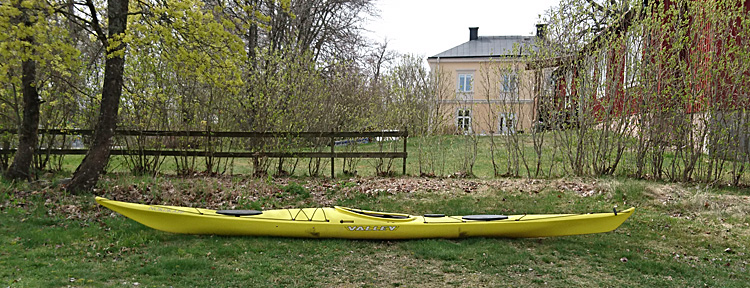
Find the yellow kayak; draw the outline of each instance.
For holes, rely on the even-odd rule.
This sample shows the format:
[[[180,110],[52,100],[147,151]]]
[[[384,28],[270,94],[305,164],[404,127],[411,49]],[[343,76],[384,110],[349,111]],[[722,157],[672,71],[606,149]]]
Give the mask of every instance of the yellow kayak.
[[[101,205],[154,229],[175,233],[229,235],[325,238],[372,239],[460,238],[467,237],[548,237],[608,232],[617,228],[630,216],[634,213],[635,208],[605,213],[579,214],[498,215],[447,216],[442,214],[427,214],[419,216],[406,214],[369,211],[337,206],[332,208],[301,208],[258,211],[254,210],[213,210],[197,208],[155,205],[146,205],[123,202],[97,197],[96,201]]]

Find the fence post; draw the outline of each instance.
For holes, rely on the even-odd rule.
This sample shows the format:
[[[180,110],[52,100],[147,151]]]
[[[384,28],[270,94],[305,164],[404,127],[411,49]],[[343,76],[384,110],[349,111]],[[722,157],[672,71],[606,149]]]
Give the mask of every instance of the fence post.
[[[330,141],[331,149],[331,154],[332,154],[330,159],[331,161],[331,179],[334,179],[335,177],[335,156],[333,155],[335,151],[334,152],[335,143],[335,139],[333,133],[331,136],[331,143]]]
[[[407,144],[408,132],[408,128],[405,127],[404,129],[403,140],[404,138],[403,145],[403,149],[404,155],[403,160],[402,175],[406,175],[406,171],[407,151]]]
[[[206,133],[207,131],[206,140],[206,144],[207,157],[204,157],[204,162],[206,165],[206,169],[209,174],[210,176],[210,174],[213,169],[213,147],[211,144],[212,137],[211,132],[211,125],[207,123],[206,126]]]

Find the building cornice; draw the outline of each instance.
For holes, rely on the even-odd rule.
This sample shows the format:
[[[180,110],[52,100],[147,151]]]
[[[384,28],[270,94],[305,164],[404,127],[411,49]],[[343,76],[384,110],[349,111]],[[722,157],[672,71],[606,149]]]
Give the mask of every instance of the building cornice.
[[[498,62],[518,62],[527,61],[528,57],[508,56],[479,56],[477,57],[431,57],[427,58],[428,63],[434,64],[441,63],[458,63],[481,62],[489,62],[493,61]]]

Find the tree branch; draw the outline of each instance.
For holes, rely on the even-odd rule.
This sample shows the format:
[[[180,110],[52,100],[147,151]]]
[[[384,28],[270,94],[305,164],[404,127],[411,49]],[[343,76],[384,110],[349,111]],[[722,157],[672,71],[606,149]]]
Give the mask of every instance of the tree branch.
[[[92,19],[89,23],[95,33],[94,33],[98,40],[102,43],[104,47],[108,47],[108,41],[107,36],[102,29],[98,18],[96,9],[92,0],[86,0],[86,5],[89,9]]]

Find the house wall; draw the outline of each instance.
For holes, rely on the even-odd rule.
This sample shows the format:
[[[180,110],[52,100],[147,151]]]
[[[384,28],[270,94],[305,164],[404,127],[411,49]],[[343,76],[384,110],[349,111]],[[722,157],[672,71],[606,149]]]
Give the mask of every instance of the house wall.
[[[711,132],[709,136],[709,153],[725,159],[729,159],[741,161],[748,161],[750,158],[750,112],[738,111],[722,111],[714,113],[711,119]]]
[[[561,103],[574,103],[576,99],[592,100],[580,103],[595,111],[605,111],[613,116],[644,114],[666,112],[668,117],[676,113],[684,113],[694,122],[690,126],[691,133],[708,132],[709,138],[703,149],[712,154],[745,157],[750,154],[750,132],[746,107],[750,107],[750,65],[738,58],[748,51],[749,43],[747,26],[738,15],[736,19],[716,17],[717,9],[710,1],[684,4],[691,1],[652,1],[656,9],[648,17],[662,25],[654,25],[641,31],[625,31],[626,38],[629,33],[639,33],[642,37],[644,51],[640,51],[641,86],[626,87],[623,63],[628,63],[629,47],[623,47],[624,41],[609,41],[602,47],[591,51],[558,72],[557,90],[552,100],[559,109],[581,109],[575,105],[569,105],[564,108]],[[598,61],[586,61],[607,56],[606,68],[598,67],[600,71],[607,71],[607,85],[600,91],[607,91],[604,96],[577,90],[576,82],[592,70],[581,63],[594,63]],[[692,7],[687,21],[673,18],[684,15],[668,11],[680,7]],[[750,11],[750,0],[734,2],[740,10]],[[675,37],[677,30],[690,37]],[[664,125],[675,124],[664,118]],[[605,105],[610,105],[608,110],[603,110]],[[684,66],[674,66],[675,62]],[[645,92],[640,89],[651,89]],[[681,42],[681,46],[673,45]]]
[[[737,64],[736,54],[744,51],[726,47],[730,42],[733,47],[748,47],[749,40],[740,19],[714,18],[709,10],[717,8],[710,5],[700,6],[696,4],[691,5],[688,21],[678,19],[682,14],[674,13],[670,9],[678,9],[691,0],[664,0],[651,3],[657,9],[647,16],[660,25],[653,25],[640,32],[643,43],[640,73],[646,73],[641,80],[655,83],[655,93],[650,100],[654,105],[643,109],[671,107],[684,110],[689,113],[696,113],[708,110],[731,110],[741,106],[746,99],[748,85],[738,86],[741,76],[750,77],[750,70],[747,65]],[[609,100],[606,104],[614,105],[612,111],[618,115],[640,113],[636,108],[642,97],[639,93],[624,93],[630,87],[624,87],[624,63],[628,62],[629,48],[623,38],[617,40],[604,37],[604,45],[587,53],[567,69],[575,70],[580,74],[606,72],[607,81],[601,91],[606,91],[606,95],[595,95],[601,92],[597,91],[585,96],[594,102],[590,103],[595,111],[603,110],[601,99]],[[566,97],[575,96],[576,85],[572,85],[573,93],[565,93],[565,83],[560,83],[560,90],[556,97]],[[615,27],[615,33],[601,33],[605,35],[617,35],[621,37],[629,37],[633,32],[626,30],[621,31]],[[750,11],[750,0],[745,0],[734,3],[747,12]],[[682,42],[686,40],[691,41],[678,49],[673,48],[674,41]],[[676,37],[676,30],[686,34],[687,38]],[[592,70],[590,63],[597,63],[606,67],[596,67]],[[675,63],[685,65],[676,68]],[[678,94],[684,94],[684,97],[674,97]],[[678,22],[683,26],[675,28]],[[600,60],[606,56],[606,61]]]
[[[533,98],[533,71],[523,69],[523,65],[519,58],[501,58],[497,59],[483,58],[468,58],[460,59],[453,58],[449,59],[428,59],[432,72],[442,73],[444,89],[438,89],[446,92],[441,94],[440,106],[448,131],[459,132],[457,119],[459,109],[471,109],[471,129],[475,132],[482,134],[501,134],[508,131],[499,125],[503,115],[510,119],[510,113],[515,118],[511,130],[527,132],[532,128],[536,115]],[[517,92],[503,93],[503,75],[515,75],[517,80]],[[472,88],[470,93],[460,92],[459,76],[463,74],[473,74]]]

